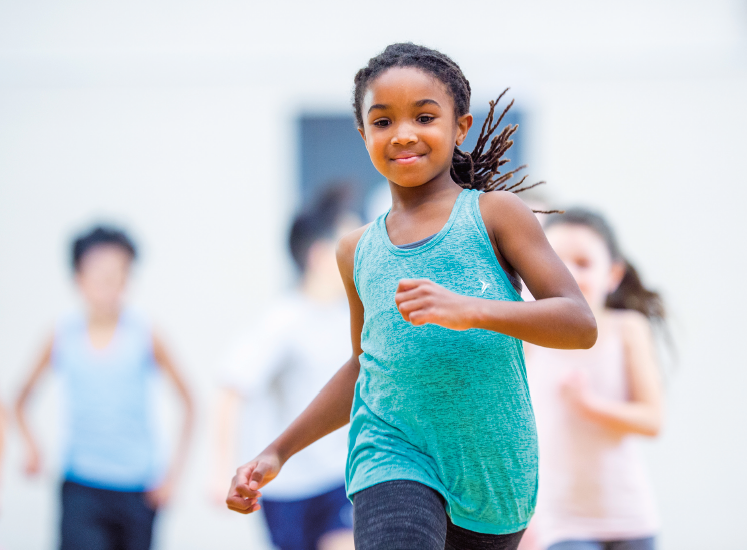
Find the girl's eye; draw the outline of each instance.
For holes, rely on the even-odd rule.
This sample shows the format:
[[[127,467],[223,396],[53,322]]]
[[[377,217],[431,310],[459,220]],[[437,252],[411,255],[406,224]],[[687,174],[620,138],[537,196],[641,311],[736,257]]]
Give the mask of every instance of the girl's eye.
[[[390,124],[390,121],[385,119],[380,119],[373,122],[373,125],[380,128],[384,128]]]
[[[421,115],[417,117],[418,122],[425,124],[429,123],[434,120],[435,117],[428,115]]]

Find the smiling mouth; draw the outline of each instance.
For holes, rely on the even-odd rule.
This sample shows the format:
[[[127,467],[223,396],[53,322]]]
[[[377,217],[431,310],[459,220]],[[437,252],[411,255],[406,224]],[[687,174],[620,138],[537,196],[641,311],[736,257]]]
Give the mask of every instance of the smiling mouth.
[[[393,158],[392,161],[402,165],[407,165],[412,164],[424,155],[410,154],[412,155],[404,155]]]

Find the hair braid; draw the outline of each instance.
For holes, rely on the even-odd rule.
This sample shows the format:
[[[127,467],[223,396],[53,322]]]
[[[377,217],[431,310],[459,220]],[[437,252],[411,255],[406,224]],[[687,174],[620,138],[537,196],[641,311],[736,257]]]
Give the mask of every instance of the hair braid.
[[[526,191],[546,182],[542,181],[527,185],[525,183],[527,176],[523,176],[516,182],[511,181],[517,173],[524,169],[526,164],[501,174],[501,167],[511,161],[504,156],[513,144],[512,136],[518,130],[518,125],[507,125],[490,140],[490,136],[494,134],[510,109],[514,104],[514,99],[504,108],[499,117],[495,119],[496,106],[508,91],[507,87],[496,100],[490,102],[490,109],[487,117],[482,126],[476,145],[471,153],[462,151],[455,146],[451,174],[455,182],[464,188],[481,190],[485,192],[500,190],[516,193]],[[536,211],[543,213],[555,213],[559,211]],[[486,149],[489,139],[491,144]]]

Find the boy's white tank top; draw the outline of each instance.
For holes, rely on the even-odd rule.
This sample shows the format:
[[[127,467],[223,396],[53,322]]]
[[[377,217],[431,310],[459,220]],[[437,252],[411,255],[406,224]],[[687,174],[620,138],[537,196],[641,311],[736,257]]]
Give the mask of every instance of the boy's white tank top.
[[[587,375],[591,391],[601,397],[612,400],[629,400],[629,386],[626,368],[621,313],[612,313],[600,329],[599,339],[591,350],[557,350],[527,345],[527,367],[529,384],[537,422],[540,455],[538,503],[533,523],[542,548],[564,540],[613,540],[653,536],[658,529],[658,514],[639,445],[639,436],[616,433],[580,416],[561,395],[561,384],[574,371],[582,371]]]
[[[329,380],[352,355],[349,307],[344,299],[330,303],[317,303],[296,290],[277,302],[255,327],[245,332],[232,349],[222,374],[222,385],[238,392],[245,399],[240,421],[240,463],[248,462],[276,438],[310,403]],[[341,428],[295,454],[284,466],[281,474],[261,490],[265,498],[273,500],[300,500],[320,495],[343,485],[347,447],[347,431]]]

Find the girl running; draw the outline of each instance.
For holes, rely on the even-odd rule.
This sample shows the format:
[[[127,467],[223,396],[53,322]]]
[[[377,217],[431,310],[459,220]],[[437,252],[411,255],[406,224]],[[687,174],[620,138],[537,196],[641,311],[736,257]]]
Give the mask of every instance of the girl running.
[[[359,130],[375,167],[389,181],[393,208],[371,224],[344,237],[338,247],[338,262],[350,304],[353,354],[310,405],[263,453],[236,471],[227,499],[228,508],[243,513],[257,511],[261,487],[276,477],[290,456],[351,421],[346,477],[348,496],[353,500],[355,545],[359,549],[515,549],[533,512],[537,487],[537,447],[534,419],[527,386],[521,340],[558,348],[590,348],[596,340],[596,322],[573,278],[548,243],[534,215],[517,196],[503,191],[512,173],[500,174],[515,126],[503,129],[488,146],[489,137],[503,119],[490,114],[472,154],[458,150],[471,126],[469,83],[455,62],[440,52],[411,44],[394,44],[369,62],[355,77],[354,109]],[[517,292],[521,276],[538,301],[524,304]]]
[[[599,338],[592,350],[564,352],[529,346],[527,356],[530,387],[536,410],[542,460],[540,470],[541,485],[536,515],[531,528],[541,549],[562,550],[653,550],[658,523],[654,501],[637,444],[638,435],[656,436],[662,423],[662,394],[654,344],[648,320],[663,321],[664,311],[660,297],[643,286],[634,268],[623,258],[612,229],[600,215],[583,209],[571,209],[561,216],[550,217],[546,224],[547,236],[556,252],[570,270],[594,313],[599,327]]]

